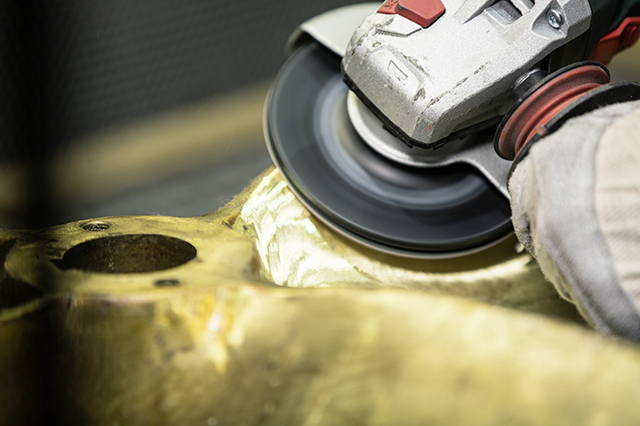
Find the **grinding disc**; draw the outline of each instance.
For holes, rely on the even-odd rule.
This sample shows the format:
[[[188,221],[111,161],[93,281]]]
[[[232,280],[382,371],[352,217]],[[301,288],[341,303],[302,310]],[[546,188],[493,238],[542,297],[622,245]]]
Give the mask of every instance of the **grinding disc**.
[[[379,250],[412,257],[453,256],[477,250],[501,239],[511,232],[509,201],[473,167],[465,164],[457,164],[430,169],[405,166],[388,160],[371,149],[360,137],[352,126],[347,111],[348,88],[341,79],[340,58],[320,44],[312,43],[301,48],[291,56],[280,72],[269,95],[266,112],[266,140],[273,160],[294,193],[310,211],[332,228],[352,239]]]

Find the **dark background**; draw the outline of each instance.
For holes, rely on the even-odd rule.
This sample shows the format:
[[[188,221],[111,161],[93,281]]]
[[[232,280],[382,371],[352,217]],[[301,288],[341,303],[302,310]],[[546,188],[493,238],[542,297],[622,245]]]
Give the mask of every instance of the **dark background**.
[[[51,159],[60,153],[72,152],[87,139],[192,106],[273,78],[286,58],[284,52],[286,40],[298,25],[319,13],[363,0],[285,0],[269,1],[247,0],[231,1],[209,0],[52,0],[0,1],[0,172],[10,170],[0,176],[22,202],[0,202],[0,228],[36,228],[93,217],[114,215],[153,214],[192,216],[213,211],[239,191],[257,174],[271,164],[264,144],[258,140],[258,148],[232,158],[211,158],[208,165],[176,175],[161,174],[140,184],[133,183],[119,192],[69,200],[57,199],[52,188],[57,179],[50,169]],[[12,167],[17,164],[23,172],[15,174]]]
[[[359,3],[352,0],[280,0],[276,1],[164,0],[65,0],[43,1],[0,1],[0,142],[0,161],[12,161],[28,157],[49,155],[54,150],[92,133],[210,97],[274,75],[284,60],[284,45],[289,34],[303,21],[320,13],[348,3]]]

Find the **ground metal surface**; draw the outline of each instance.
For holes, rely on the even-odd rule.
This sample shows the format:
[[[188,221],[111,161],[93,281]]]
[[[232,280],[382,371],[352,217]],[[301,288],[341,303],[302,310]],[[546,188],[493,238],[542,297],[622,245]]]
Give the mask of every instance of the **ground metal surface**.
[[[222,210],[200,217],[112,217],[71,223],[38,231],[1,231],[0,320],[0,423],[13,425],[46,424],[264,425],[425,424],[489,425],[504,424],[638,424],[637,397],[640,391],[640,351],[636,346],[602,336],[582,326],[573,307],[559,299],[528,254],[516,251],[512,239],[483,252],[451,260],[414,260],[381,254],[344,240],[314,219],[289,190],[277,172],[271,168]]]

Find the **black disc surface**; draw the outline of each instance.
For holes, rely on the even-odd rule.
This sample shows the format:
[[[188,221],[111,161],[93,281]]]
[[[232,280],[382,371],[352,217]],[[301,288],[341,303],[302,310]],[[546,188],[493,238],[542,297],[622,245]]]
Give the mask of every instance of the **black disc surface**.
[[[359,136],[351,124],[346,105],[348,89],[341,78],[339,57],[319,44],[312,43],[297,51],[283,67],[271,91],[266,114],[267,142],[274,161],[293,191],[310,210],[335,229],[352,238],[378,249],[415,256],[450,255],[475,249],[495,242],[512,231],[509,203],[475,168],[464,164],[429,169],[408,167],[389,161],[372,150]]]

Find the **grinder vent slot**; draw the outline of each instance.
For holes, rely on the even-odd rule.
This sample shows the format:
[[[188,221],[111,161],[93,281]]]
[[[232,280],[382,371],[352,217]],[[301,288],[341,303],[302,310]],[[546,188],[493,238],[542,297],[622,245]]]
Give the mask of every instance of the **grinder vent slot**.
[[[510,24],[514,22],[522,16],[521,12],[511,1],[507,0],[500,0],[488,8],[485,12],[498,20],[506,24]]]

